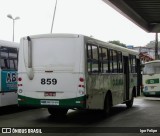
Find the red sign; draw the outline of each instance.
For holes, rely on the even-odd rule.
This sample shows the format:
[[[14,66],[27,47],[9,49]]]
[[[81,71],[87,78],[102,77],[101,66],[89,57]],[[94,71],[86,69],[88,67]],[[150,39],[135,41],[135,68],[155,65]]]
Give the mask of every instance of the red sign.
[[[50,96],[56,96],[56,92],[44,92],[44,95],[45,97]]]

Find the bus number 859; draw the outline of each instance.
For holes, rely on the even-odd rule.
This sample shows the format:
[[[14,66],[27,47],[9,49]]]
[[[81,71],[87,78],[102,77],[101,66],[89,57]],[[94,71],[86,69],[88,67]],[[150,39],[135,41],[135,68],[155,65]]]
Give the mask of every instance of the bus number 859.
[[[57,79],[53,78],[54,79],[48,78],[46,79],[44,78],[41,79],[41,84],[43,85],[47,84],[48,85],[52,85],[50,84],[56,85],[57,83]]]

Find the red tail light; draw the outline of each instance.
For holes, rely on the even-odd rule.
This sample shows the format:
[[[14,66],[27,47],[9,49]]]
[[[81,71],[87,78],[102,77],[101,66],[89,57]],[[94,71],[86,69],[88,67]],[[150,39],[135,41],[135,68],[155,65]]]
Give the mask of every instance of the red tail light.
[[[19,76],[18,81],[22,81],[22,78],[20,77]]]
[[[80,77],[79,80],[80,82],[84,82],[84,78]]]

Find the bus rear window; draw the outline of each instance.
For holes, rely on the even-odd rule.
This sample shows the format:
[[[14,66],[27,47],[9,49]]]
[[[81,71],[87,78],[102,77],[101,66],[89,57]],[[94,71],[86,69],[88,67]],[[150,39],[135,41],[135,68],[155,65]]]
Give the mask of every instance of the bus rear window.
[[[34,68],[43,67],[50,67],[57,68],[62,68],[64,69],[68,67],[69,68],[74,67],[76,59],[77,54],[75,53],[76,51],[76,46],[77,46],[74,40],[70,41],[72,40],[66,38],[65,40],[60,38],[58,39],[49,39],[43,40],[45,39],[40,39],[33,41],[32,50],[33,48],[33,66]]]
[[[148,74],[159,74],[160,72],[160,63],[149,63],[151,64],[146,64],[143,70],[143,74],[147,75]]]

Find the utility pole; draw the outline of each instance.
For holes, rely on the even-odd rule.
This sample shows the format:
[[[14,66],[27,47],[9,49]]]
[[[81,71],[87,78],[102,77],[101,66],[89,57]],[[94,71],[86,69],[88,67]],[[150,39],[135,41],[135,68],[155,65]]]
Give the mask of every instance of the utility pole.
[[[155,36],[155,60],[156,60],[160,59],[158,57],[158,33],[156,33]]]
[[[57,1],[57,0],[56,1],[54,11],[53,16],[51,28],[51,32],[49,33],[52,33],[54,21],[56,11]]]

